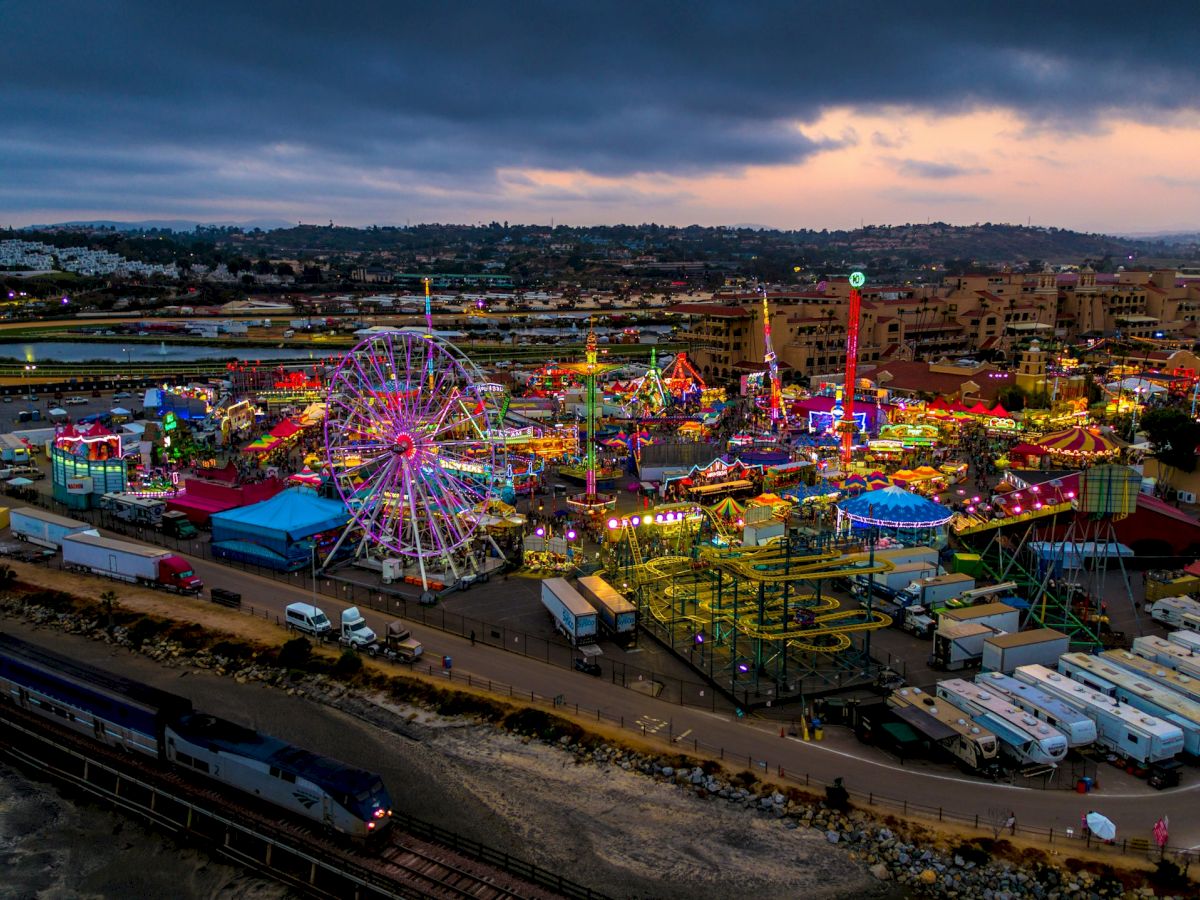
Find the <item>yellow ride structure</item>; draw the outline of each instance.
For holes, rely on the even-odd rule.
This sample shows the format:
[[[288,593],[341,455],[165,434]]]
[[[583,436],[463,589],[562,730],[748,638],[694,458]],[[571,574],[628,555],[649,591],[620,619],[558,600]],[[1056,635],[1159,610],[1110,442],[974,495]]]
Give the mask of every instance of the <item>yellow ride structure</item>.
[[[830,592],[831,580],[890,571],[892,564],[859,549],[808,551],[791,547],[785,535],[759,547],[737,547],[737,537],[724,522],[694,504],[673,504],[652,509],[643,515],[610,520],[610,577],[630,595],[641,612],[643,625],[716,684],[747,702],[813,692],[870,671],[870,660],[854,644],[853,636],[891,625],[891,618],[880,611],[844,608]]]

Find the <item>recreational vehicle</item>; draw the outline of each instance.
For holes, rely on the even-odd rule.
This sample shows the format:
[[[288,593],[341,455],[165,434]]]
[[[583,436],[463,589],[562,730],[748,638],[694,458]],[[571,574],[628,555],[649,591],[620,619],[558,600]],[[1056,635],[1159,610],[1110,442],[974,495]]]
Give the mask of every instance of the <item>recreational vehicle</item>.
[[[1016,668],[1014,678],[1060,698],[1088,715],[1097,725],[1097,743],[1129,762],[1142,767],[1173,758],[1183,751],[1184,736],[1179,726],[1152,717],[1126,704],[1040,665],[1035,664]]]
[[[930,736],[967,768],[974,771],[980,771],[995,763],[1000,743],[992,732],[971,720],[950,704],[938,702],[936,698],[918,688],[910,687],[893,691],[888,698],[888,703],[899,716],[919,731]]]
[[[1200,756],[1200,702],[1192,700],[1146,678],[1139,672],[1123,667],[1125,661],[1147,662],[1143,658],[1124,651],[1117,651],[1116,658],[1109,659],[1078,653],[1063,654],[1059,662],[1060,672],[1090,687],[1144,712],[1172,723],[1180,728],[1184,736],[1184,750],[1193,756]]]
[[[1064,734],[1014,705],[1006,694],[993,692],[963,679],[951,679],[937,683],[937,696],[968,714],[979,724],[989,729],[996,735],[1005,754],[1021,765],[1056,765],[1065,757],[1068,747],[1067,739]]]
[[[1012,704],[1057,729],[1066,736],[1069,748],[1083,747],[1094,743],[1097,735],[1095,723],[1084,713],[1057,697],[999,672],[988,672],[975,676],[976,684],[1007,695]]]
[[[1194,678],[1200,678],[1200,654],[1185,645],[1156,636],[1142,636],[1134,639],[1132,643],[1132,651],[1136,656]]]

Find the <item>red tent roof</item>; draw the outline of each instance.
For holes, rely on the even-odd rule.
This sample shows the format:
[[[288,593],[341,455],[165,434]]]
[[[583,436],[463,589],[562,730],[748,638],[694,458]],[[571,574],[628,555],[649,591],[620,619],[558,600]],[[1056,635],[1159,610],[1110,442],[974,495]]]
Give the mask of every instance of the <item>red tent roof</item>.
[[[943,397],[938,396],[926,406],[928,410],[949,410],[950,406]]]
[[[979,414],[984,415],[989,414],[988,408],[984,405],[982,401],[978,401],[974,406],[970,408],[969,412],[973,414]]]
[[[1033,444],[1022,442],[1009,449],[1009,455],[1033,455],[1042,456],[1048,453],[1046,448]]]
[[[999,402],[991,409],[990,414],[994,416],[1008,418],[1010,414]]]
[[[281,439],[290,438],[302,430],[301,427],[290,419],[285,419],[271,430],[270,434],[274,437]]]

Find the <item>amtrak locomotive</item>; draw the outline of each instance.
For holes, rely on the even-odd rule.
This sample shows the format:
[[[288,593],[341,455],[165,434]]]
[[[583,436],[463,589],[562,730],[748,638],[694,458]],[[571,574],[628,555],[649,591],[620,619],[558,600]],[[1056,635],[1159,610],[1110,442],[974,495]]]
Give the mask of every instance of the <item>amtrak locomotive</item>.
[[[0,633],[0,702],[7,702],[106,745],[159,760],[184,773],[219,782],[335,831],[362,839],[385,830],[392,816],[392,802],[380,777],[218,718],[194,711],[188,699],[99,670],[12,637]]]

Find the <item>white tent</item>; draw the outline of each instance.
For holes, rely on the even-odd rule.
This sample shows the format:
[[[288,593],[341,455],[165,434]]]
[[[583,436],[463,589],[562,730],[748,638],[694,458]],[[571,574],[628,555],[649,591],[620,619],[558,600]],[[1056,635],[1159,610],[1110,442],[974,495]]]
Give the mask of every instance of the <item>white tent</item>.
[[[1147,396],[1166,392],[1166,388],[1145,378],[1129,377],[1120,381],[1106,385],[1109,391],[1118,391],[1122,390],[1136,393],[1140,395]]]

